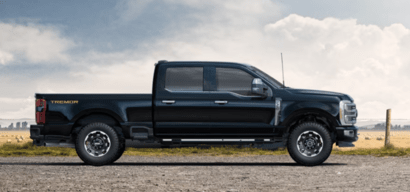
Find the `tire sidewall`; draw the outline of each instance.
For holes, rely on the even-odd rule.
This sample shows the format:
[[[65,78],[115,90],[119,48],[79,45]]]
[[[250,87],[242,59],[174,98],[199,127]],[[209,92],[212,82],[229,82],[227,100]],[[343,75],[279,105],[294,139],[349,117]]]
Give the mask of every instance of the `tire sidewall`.
[[[125,143],[124,141],[124,143],[120,145],[119,151],[116,157],[114,158],[113,162],[114,162],[121,158],[122,154],[124,153],[126,148]]]
[[[106,124],[102,123],[91,123],[83,128],[80,132],[77,137],[76,144],[76,150],[78,155],[86,164],[97,165],[103,165],[111,163],[113,160],[118,154],[118,153],[120,146],[120,142],[118,136],[118,135],[113,128]],[[84,146],[84,142],[86,137],[89,133],[94,131],[101,131],[105,133],[109,137],[111,144],[110,148],[106,154],[102,156],[98,157],[95,157],[89,154],[86,150]]]
[[[305,165],[317,165],[323,163],[329,156],[331,152],[333,145],[329,132],[326,128],[319,124],[315,123],[303,123],[294,129],[291,133],[288,142],[288,151],[291,156],[297,163]],[[320,135],[323,141],[323,147],[321,152],[317,155],[313,157],[309,157],[302,155],[299,151],[297,147],[297,140],[300,134],[301,134],[306,131],[314,131]]]

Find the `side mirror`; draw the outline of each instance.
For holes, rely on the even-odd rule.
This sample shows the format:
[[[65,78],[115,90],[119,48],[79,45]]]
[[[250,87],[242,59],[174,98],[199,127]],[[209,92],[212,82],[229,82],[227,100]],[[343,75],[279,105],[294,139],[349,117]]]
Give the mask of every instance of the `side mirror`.
[[[252,82],[252,91],[251,89],[252,94],[258,95],[264,98],[265,97],[267,96],[266,90],[268,90],[267,84],[266,86],[260,78],[254,78]]]

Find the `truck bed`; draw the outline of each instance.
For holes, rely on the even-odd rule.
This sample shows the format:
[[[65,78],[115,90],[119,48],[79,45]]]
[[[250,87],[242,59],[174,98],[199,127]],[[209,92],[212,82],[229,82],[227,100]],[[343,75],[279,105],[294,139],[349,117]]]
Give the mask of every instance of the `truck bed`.
[[[44,99],[47,104],[47,109],[45,110],[45,122],[46,120],[45,128],[42,130],[42,134],[49,135],[63,135],[67,136],[71,134],[77,120],[91,114],[107,114],[114,118],[116,122],[122,125],[125,123],[135,122],[139,125],[152,127],[152,94],[36,94],[36,99]]]

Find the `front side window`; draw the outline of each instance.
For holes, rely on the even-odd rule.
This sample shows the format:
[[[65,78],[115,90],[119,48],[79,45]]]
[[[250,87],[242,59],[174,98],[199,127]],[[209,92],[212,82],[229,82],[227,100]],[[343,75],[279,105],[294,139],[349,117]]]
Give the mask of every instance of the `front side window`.
[[[203,91],[203,67],[175,67],[171,68],[167,68],[166,72],[165,83],[165,89],[172,91]]]
[[[254,77],[250,74],[240,69],[232,68],[216,68],[216,77],[217,91],[225,91],[232,92],[243,95],[248,96],[252,95],[251,94],[251,90],[252,82]]]

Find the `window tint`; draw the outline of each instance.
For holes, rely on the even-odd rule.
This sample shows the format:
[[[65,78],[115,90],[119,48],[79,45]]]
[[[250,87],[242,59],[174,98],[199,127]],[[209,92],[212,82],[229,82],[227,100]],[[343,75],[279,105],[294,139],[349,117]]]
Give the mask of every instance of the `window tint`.
[[[228,91],[236,93],[243,95],[251,95],[251,88],[252,82],[254,77],[248,73],[242,70],[233,68],[216,68],[216,75],[217,91]]]
[[[165,88],[172,91],[203,91],[203,67],[177,67],[173,68],[167,68],[166,72],[165,83]]]

